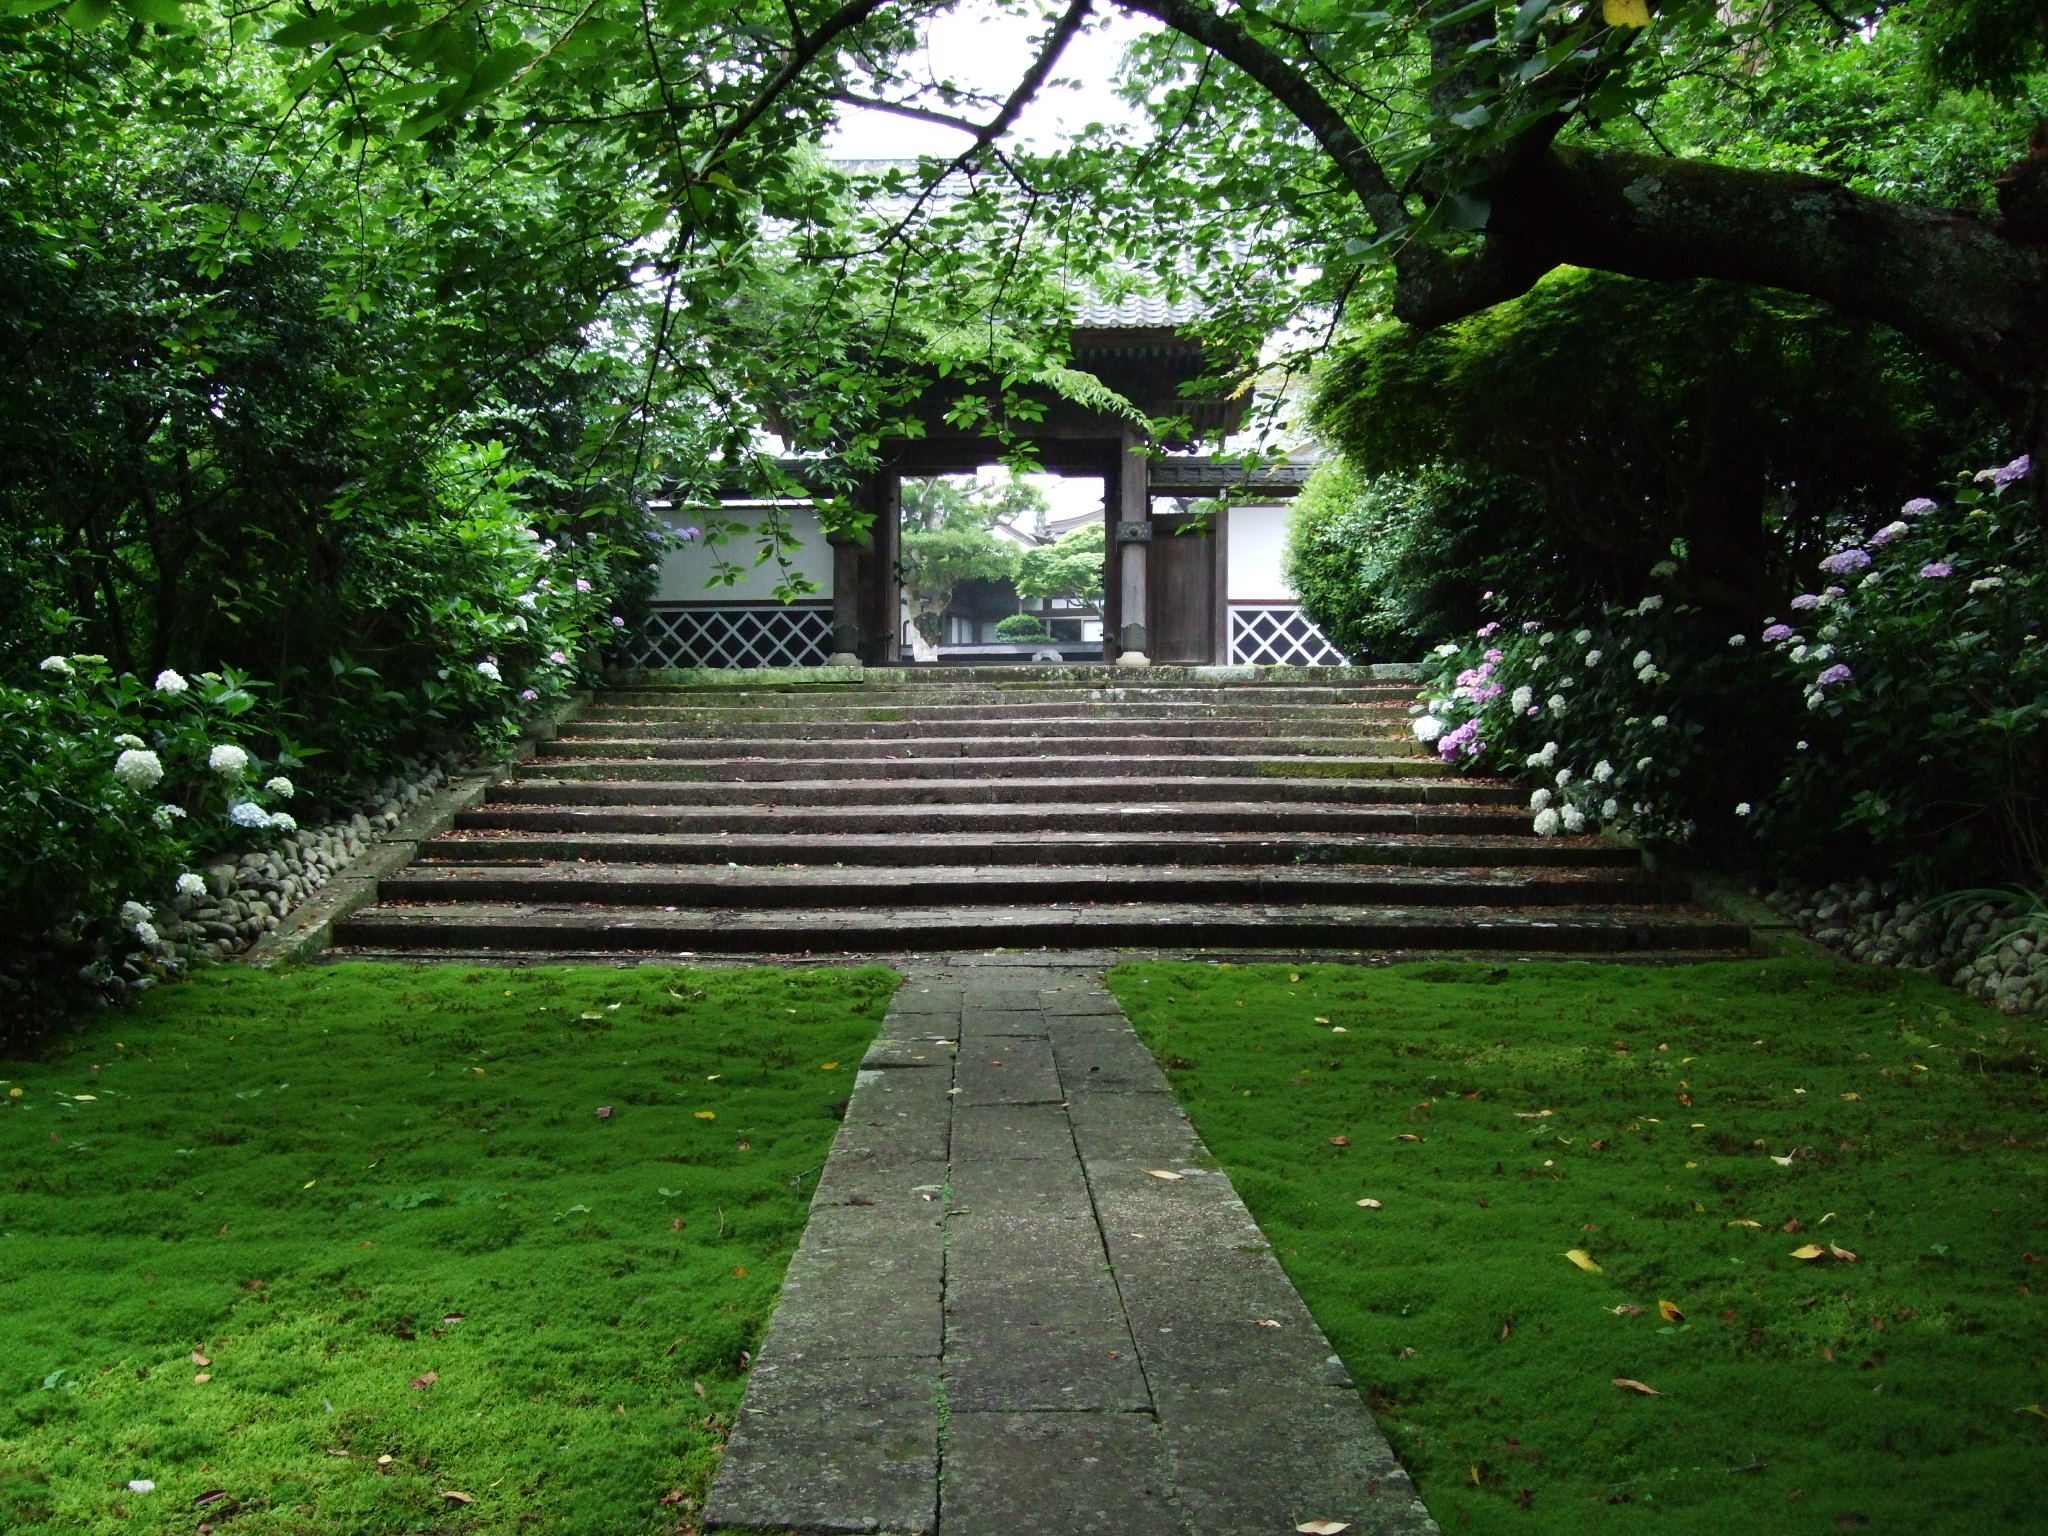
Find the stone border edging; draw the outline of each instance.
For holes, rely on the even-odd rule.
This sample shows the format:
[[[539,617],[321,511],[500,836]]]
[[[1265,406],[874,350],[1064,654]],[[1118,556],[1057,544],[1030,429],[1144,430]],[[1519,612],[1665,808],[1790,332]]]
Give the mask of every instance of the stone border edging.
[[[580,689],[557,711],[523,727],[516,755],[469,774],[454,775],[405,813],[397,825],[376,835],[372,846],[285,914],[279,924],[230,961],[264,969],[301,960],[331,945],[334,924],[378,901],[380,880],[412,864],[422,843],[450,829],[459,813],[482,803],[497,778],[541,741],[552,739],[592,701],[592,692]]]

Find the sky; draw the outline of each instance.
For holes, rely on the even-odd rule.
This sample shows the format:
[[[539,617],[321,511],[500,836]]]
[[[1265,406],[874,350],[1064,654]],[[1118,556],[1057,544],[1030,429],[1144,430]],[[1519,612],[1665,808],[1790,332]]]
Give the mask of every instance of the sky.
[[[1137,126],[1133,112],[1113,95],[1111,84],[1128,42],[1158,26],[1148,19],[1111,11],[1069,42],[1053,80],[1075,82],[1070,86],[1049,85],[1023,113],[1010,139],[1049,151],[1065,136],[1092,122]],[[1035,56],[1032,39],[1050,26],[1042,15],[1007,15],[988,0],[964,0],[956,9],[930,22],[922,55],[911,54],[904,64],[933,79],[944,79],[1003,98],[1012,90]],[[826,140],[826,152],[837,158],[893,158],[956,154],[971,141],[966,132],[868,109],[843,107],[840,125]],[[986,122],[995,109],[961,112],[963,116]],[[1034,10],[1059,10],[1034,0]]]

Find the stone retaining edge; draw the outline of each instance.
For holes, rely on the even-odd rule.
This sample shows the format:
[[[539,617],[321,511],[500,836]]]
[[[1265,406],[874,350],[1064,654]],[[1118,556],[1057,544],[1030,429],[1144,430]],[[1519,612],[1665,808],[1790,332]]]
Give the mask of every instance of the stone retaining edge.
[[[278,926],[231,960],[263,970],[303,960],[330,946],[335,924],[378,901],[380,881],[413,863],[422,843],[450,829],[458,814],[483,802],[493,784],[540,742],[554,737],[592,702],[592,692],[581,689],[556,711],[524,726],[515,754],[474,773],[454,776],[405,814],[397,826],[378,835],[373,846],[286,914]]]

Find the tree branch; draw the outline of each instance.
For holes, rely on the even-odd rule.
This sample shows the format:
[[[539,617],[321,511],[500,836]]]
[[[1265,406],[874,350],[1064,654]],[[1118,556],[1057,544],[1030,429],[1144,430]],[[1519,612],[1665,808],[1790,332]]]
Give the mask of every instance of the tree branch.
[[[1229,61],[1275,98],[1317,139],[1364,207],[1381,237],[1400,233],[1411,225],[1403,203],[1381,166],[1345,118],[1288,59],[1229,20],[1209,9],[1206,0],[1113,0],[1120,8],[1148,15]]]
[[[896,102],[851,91],[841,90],[832,93],[832,99],[844,104],[880,111],[915,120],[952,128],[972,134],[979,132],[981,125],[969,120],[907,103]]]
[[[848,0],[812,33],[795,40],[788,58],[745,108],[717,136],[698,161],[694,174],[701,179],[773,106],[778,99],[839,36],[860,25],[885,6],[890,0]]]

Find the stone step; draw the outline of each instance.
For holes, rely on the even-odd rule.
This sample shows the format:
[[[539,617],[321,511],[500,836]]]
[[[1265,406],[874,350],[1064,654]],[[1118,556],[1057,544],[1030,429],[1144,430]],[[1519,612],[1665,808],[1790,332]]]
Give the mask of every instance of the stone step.
[[[1284,779],[1249,784],[1245,778],[1151,777],[1136,775],[1111,777],[877,780],[784,782],[765,788],[758,784],[532,777],[501,781],[492,789],[492,804],[713,806],[742,805],[816,806],[1093,804],[1107,817],[1122,817],[1141,804],[1175,805],[1226,802],[1243,806],[1248,814],[1270,804],[1524,806],[1528,797],[1526,789],[1497,781],[1453,777],[1382,779]]]
[[[1315,948],[1355,950],[1440,949],[1529,953],[1745,950],[1748,930],[1699,910],[1680,906],[1600,904],[1505,910],[1490,906],[1400,907],[1337,905],[1229,905],[1113,902],[1064,905],[921,906],[891,904],[871,909],[705,910],[472,903],[374,906],[336,925],[336,944],[392,952],[519,952],[776,953],[1037,946]]]
[[[423,866],[574,863],[590,865],[675,864],[847,866],[867,869],[968,863],[1005,868],[1059,864],[1221,866],[1248,865],[1375,865],[1407,868],[1512,867],[1635,869],[1641,865],[1635,852],[1600,839],[1434,834],[1359,835],[1342,833],[1167,829],[1118,833],[1093,830],[935,832],[910,830],[892,816],[876,820],[887,832],[720,831],[701,834],[458,832],[437,838],[423,850]]]
[[[1552,907],[1575,904],[1647,903],[1681,898],[1684,888],[1639,868],[1537,869],[1490,867],[1413,868],[1359,864],[1317,867],[1258,864],[1199,868],[1071,863],[999,868],[970,864],[905,866],[879,884],[874,867],[689,864],[579,865],[567,862],[531,866],[471,865],[441,861],[420,864],[380,881],[380,900],[399,904],[486,903],[711,909],[847,908],[868,906],[891,891],[918,901],[976,906],[1003,903],[1343,904],[1353,906]],[[457,850],[442,847],[444,861]]]
[[[1228,831],[1521,837],[1536,845],[1527,811],[1438,805],[1420,809],[1389,805],[1159,805],[1134,802],[1118,805],[1094,803],[914,806],[864,804],[806,807],[746,805],[557,806],[485,805],[457,815],[455,829],[465,832],[489,831],[606,833],[833,832],[888,834],[1118,830],[1146,832]],[[1541,846],[1558,846],[1568,839],[1543,839]]]
[[[804,687],[631,689],[609,691],[605,696],[605,708],[791,706],[891,707],[1071,704],[1122,707],[1134,704],[1209,708],[1299,706],[1360,706],[1370,704],[1413,704],[1414,688],[1388,685],[1275,687],[1252,685],[1205,687],[1037,686],[1006,687],[971,685],[942,688],[918,686],[804,686]]]
[[[1407,712],[1344,711],[1313,720],[1294,714],[1192,714],[1185,711],[1141,717],[1124,712],[1062,716],[1041,712],[994,718],[984,711],[965,710],[940,716],[920,710],[915,718],[865,718],[877,712],[847,711],[801,715],[747,711],[726,712],[718,718],[672,719],[645,711],[633,716],[585,714],[564,729],[563,736],[574,739],[674,740],[775,739],[857,739],[888,740],[955,737],[1059,737],[1075,739],[1136,735],[1154,738],[1286,737],[1323,740],[1331,735],[1412,740]]]
[[[838,759],[804,758],[773,759],[725,757],[688,761],[614,755],[605,757],[552,757],[528,761],[516,771],[521,776],[690,782],[769,782],[829,779],[879,780],[971,776],[987,779],[1101,772],[1103,756],[1050,755],[925,758],[885,756]],[[1425,757],[1280,755],[1234,757],[1158,754],[1143,758],[1145,777],[1195,776],[1273,779],[1341,779],[1413,776],[1439,778],[1449,771],[1437,760]]]
[[[1182,736],[1131,735],[1075,737],[1060,733],[1025,736],[921,736],[884,740],[862,736],[843,740],[820,732],[796,739],[727,737],[705,740],[685,736],[594,739],[567,734],[539,744],[542,761],[618,760],[695,761],[774,760],[780,761],[843,760],[964,759],[979,762],[1020,759],[1067,761],[1094,758],[1131,759],[1161,757],[1330,757],[1419,760],[1441,773],[1442,763],[1403,733],[1306,739],[1275,738],[1267,735],[1202,737],[1192,732]]]

